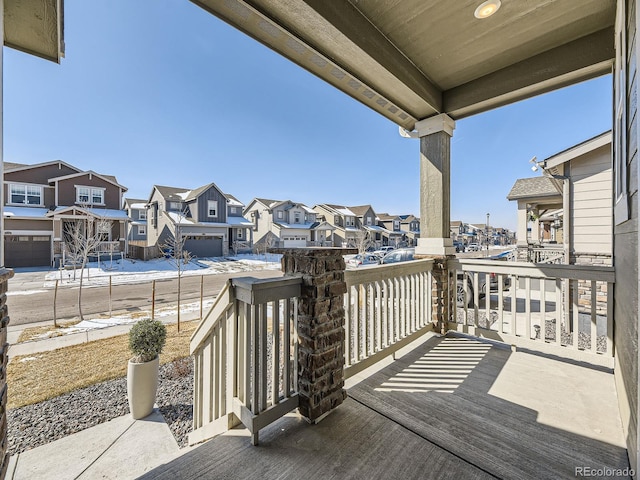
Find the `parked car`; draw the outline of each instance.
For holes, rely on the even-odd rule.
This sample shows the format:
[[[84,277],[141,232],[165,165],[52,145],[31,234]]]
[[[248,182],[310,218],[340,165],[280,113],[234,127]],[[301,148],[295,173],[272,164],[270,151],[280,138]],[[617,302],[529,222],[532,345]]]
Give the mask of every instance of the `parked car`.
[[[357,267],[363,265],[373,265],[378,264],[380,260],[379,256],[372,253],[366,253],[364,254],[358,254],[351,258],[347,260],[347,264],[351,266]]]
[[[465,251],[465,244],[459,241],[454,241],[453,244],[456,249],[456,253],[463,252]]]
[[[473,252],[480,251],[480,245],[477,243],[470,243],[468,246],[468,251]]]
[[[373,252],[373,253],[377,254],[381,257],[383,257],[387,254],[396,249],[392,246],[383,246],[381,247]]]
[[[473,282],[473,275],[468,275],[466,283],[464,281],[464,272],[457,272],[456,303],[458,307],[463,307],[466,294],[467,306],[473,306],[475,289]],[[386,255],[380,262],[382,264],[389,264],[407,261],[414,260],[415,248],[405,248],[396,250]],[[479,297],[485,297],[487,288],[487,274],[483,272],[478,273]],[[489,291],[498,291],[498,276],[494,273],[489,273]],[[503,276],[503,290],[508,290],[511,281],[508,276]],[[498,256],[490,258],[493,260],[506,260],[506,256],[502,257]]]

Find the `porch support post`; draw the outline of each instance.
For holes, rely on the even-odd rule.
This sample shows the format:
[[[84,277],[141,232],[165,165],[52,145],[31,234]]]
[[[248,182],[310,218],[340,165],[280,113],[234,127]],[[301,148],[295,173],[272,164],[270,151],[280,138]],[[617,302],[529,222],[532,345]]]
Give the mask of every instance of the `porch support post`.
[[[445,113],[419,121],[415,127],[420,140],[420,236],[418,240],[415,254],[417,258],[429,257],[434,259],[432,291],[432,320],[442,333],[446,333],[451,313],[451,298],[454,291],[450,281],[448,259],[455,257],[455,248],[450,237],[450,143],[456,123]]]
[[[346,397],[344,386],[344,360],[345,324],[344,296],[346,289],[344,278],[345,263],[342,255],[358,251],[335,248],[300,248],[298,249],[276,249],[272,251],[283,254],[282,265],[285,276],[301,276],[302,280],[301,294],[298,300],[298,317],[297,321],[298,343],[298,374],[297,383],[299,395],[299,411],[310,423],[316,423],[323,419],[327,414],[342,403]]]

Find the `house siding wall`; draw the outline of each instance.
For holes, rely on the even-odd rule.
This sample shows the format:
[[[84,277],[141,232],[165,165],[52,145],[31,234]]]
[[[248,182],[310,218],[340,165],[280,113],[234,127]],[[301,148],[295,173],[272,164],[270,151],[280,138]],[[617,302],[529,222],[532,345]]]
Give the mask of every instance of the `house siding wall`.
[[[198,197],[196,202],[194,202],[196,210],[191,211],[193,218],[197,218],[199,222],[205,222],[226,223],[227,198],[214,187],[212,187]],[[211,200],[217,201],[218,209],[217,214],[218,214],[217,218],[212,218],[208,216],[208,201]]]
[[[638,176],[637,149],[638,141],[637,112],[636,45],[636,0],[620,0],[619,4],[626,13],[626,21],[618,23],[617,29],[626,28],[626,56],[623,60],[626,74],[626,91],[619,91],[619,82],[615,83],[614,100],[614,109],[619,103],[618,99],[622,96],[627,106],[625,132],[617,128],[617,120],[614,124],[614,157],[626,159],[628,170],[628,180],[624,186],[628,196],[629,218],[615,218],[614,255],[614,263],[616,270],[614,313],[615,363],[614,373],[621,417],[626,438],[631,468],[637,471],[637,455],[638,345],[638,207],[637,194]],[[626,133],[626,142],[621,141],[621,149],[617,145],[622,134]],[[621,66],[619,61],[616,66],[617,71]]]
[[[59,164],[53,164],[55,165],[50,165],[13,172],[5,173],[4,180],[7,182],[32,183],[36,184],[49,185],[48,179],[79,173],[78,171]]]
[[[148,209],[147,232],[147,245],[151,246],[156,245],[164,224],[164,215],[160,213],[164,204],[162,197],[156,189],[154,188],[151,196],[149,202],[150,205],[154,205],[155,201],[157,204]],[[157,218],[156,226],[153,226],[154,208],[156,209],[155,217]]]
[[[68,206],[76,204],[76,185],[94,187],[105,188],[104,200],[105,202],[104,208],[115,209],[120,209],[121,201],[119,188],[108,182],[101,179],[94,175],[89,178],[89,174],[75,177],[58,182],[58,205],[64,206]]]
[[[5,233],[9,235],[9,232],[14,230],[19,231],[19,230],[26,231],[49,231],[53,232],[53,221],[49,219],[37,220],[29,220],[13,219],[5,218],[4,225]]]
[[[613,204],[611,152],[610,147],[607,145],[571,161],[571,173],[573,202],[571,227],[572,231],[572,252],[577,255],[584,254],[599,254],[612,255],[612,249],[613,225],[611,212]]]

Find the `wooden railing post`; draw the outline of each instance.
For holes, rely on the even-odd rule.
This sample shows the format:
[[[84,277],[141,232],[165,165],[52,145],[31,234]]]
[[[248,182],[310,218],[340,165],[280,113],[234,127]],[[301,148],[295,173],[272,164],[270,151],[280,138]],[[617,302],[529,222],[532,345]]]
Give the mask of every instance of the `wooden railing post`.
[[[298,303],[298,370],[299,412],[311,422],[317,423],[333,409],[340,405],[346,397],[344,388],[345,339],[344,322],[345,318],[344,303],[344,295],[346,291],[344,276],[345,263],[342,254],[357,253],[355,249],[321,248],[302,248],[300,249],[279,249],[274,251],[283,254],[282,265],[285,276],[302,276],[302,288]]]

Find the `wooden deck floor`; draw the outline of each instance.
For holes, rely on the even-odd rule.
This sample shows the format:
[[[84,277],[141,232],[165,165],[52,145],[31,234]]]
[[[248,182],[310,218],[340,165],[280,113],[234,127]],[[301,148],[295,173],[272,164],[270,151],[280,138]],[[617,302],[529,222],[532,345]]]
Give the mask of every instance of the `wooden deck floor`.
[[[341,479],[345,478],[426,479],[469,478],[540,479],[575,478],[575,467],[604,468],[624,468],[628,466],[611,373],[534,355],[516,352],[472,340],[456,338],[434,338],[349,389],[349,399],[318,425],[310,425],[293,413],[260,432],[260,446],[252,447],[246,434],[238,431],[213,439],[141,478],[240,478]]]

